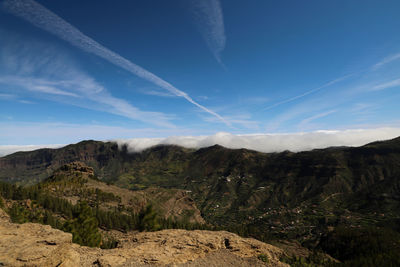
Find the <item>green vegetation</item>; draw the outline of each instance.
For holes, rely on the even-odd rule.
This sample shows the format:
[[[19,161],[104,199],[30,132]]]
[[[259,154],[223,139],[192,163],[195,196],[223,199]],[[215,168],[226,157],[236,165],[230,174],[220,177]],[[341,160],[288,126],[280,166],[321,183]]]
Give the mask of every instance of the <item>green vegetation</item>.
[[[335,262],[325,256],[324,254],[316,252],[312,252],[309,256],[305,257],[299,256],[295,256],[287,257],[289,256],[284,256],[279,260],[282,262],[289,264],[290,266],[297,267],[309,267],[330,266],[337,266],[337,267],[341,266],[341,264],[337,262]]]
[[[48,196],[44,183],[24,189],[15,186],[11,192],[0,189],[5,200],[12,199],[25,208],[12,210],[17,221],[36,221],[60,226],[66,221],[73,220],[77,208],[61,198],[67,194],[66,183],[75,183],[71,187],[81,199],[86,200],[101,230],[117,229],[121,231],[174,228],[226,230],[265,241],[276,240],[294,240],[310,250],[324,252],[348,265],[369,265],[396,266],[399,253],[396,247],[398,243],[400,230],[400,137],[389,141],[378,142],[357,148],[331,148],[298,153],[289,152],[265,154],[243,149],[233,150],[217,146],[196,150],[185,149],[174,146],[157,146],[139,153],[128,154],[126,148],[120,149],[116,144],[88,141],[55,150],[44,150],[13,154],[1,159],[0,179],[25,184],[33,184],[48,177],[48,170],[56,169],[66,162],[81,161],[92,167],[99,179],[108,182],[131,189],[140,190],[154,186],[166,190],[171,188],[186,190],[208,224],[202,225],[190,224],[186,218],[180,221],[154,216],[163,200],[154,201],[152,210],[136,213],[125,207],[120,207],[118,196],[101,191],[81,189],[78,185],[86,180],[79,178],[67,179],[54,176],[53,184],[58,183],[54,194]],[[327,265],[324,256],[315,253],[306,258],[294,257],[284,259],[292,264]],[[106,210],[99,208],[104,201],[113,201],[119,203]],[[21,200],[31,199],[33,204],[27,205]],[[32,163],[32,157],[39,163]],[[19,168],[14,167],[17,161]]]
[[[115,248],[119,243],[113,238],[106,235],[101,236],[98,227],[107,230],[114,229],[122,231],[138,230],[143,231],[153,231],[161,229],[192,229],[225,230],[237,233],[242,236],[251,236],[266,241],[276,237],[256,223],[231,226],[214,226],[188,223],[188,220],[180,221],[160,218],[150,204],[138,214],[131,212],[116,210],[112,211],[100,210],[98,206],[90,207],[84,200],[73,206],[69,201],[48,195],[40,185],[28,187],[22,187],[11,184],[0,182],[0,199],[5,198],[13,203],[7,211],[14,223],[34,222],[48,224],[55,228],[73,233],[73,242],[88,246],[99,246],[104,249]],[[336,263],[329,260],[323,254],[315,252],[306,257],[284,257],[280,260],[294,266],[400,266],[400,234],[395,230],[390,229],[386,226],[398,227],[397,221],[382,222],[386,227],[353,228],[340,225],[336,227],[321,238],[319,245],[316,249],[329,254],[343,262],[342,264]],[[267,262],[267,255],[258,255],[260,260]]]
[[[86,202],[80,202],[77,207],[77,209],[74,215],[74,219],[66,222],[63,227],[64,230],[73,234],[72,242],[79,244],[92,247],[96,247],[100,246],[101,242],[101,235],[98,229],[98,223],[97,218],[93,216],[91,208],[87,204]]]
[[[87,202],[81,201],[75,205],[64,199],[48,195],[48,193],[41,184],[36,186],[26,187],[17,186],[9,183],[0,182],[0,200],[2,196],[7,200],[12,201],[12,206],[7,210],[13,222],[18,223],[32,222],[46,224],[58,229],[69,232],[73,234],[73,242],[83,245],[108,249],[117,247],[117,241],[113,238],[106,235],[102,237],[99,231],[99,227],[105,230],[109,230],[114,229],[126,232],[131,230],[148,231],[154,231],[162,229],[214,229],[206,225],[189,223],[188,221],[178,221],[170,219],[164,219],[159,217],[151,205],[146,206],[141,212],[137,214],[131,211],[120,210],[108,211],[99,209],[98,204],[94,207],[90,207]]]
[[[112,249],[117,247],[118,243],[118,241],[113,237],[106,234],[105,233],[102,237],[102,242],[100,246],[100,248],[105,249]]]
[[[268,256],[264,254],[259,254],[257,258],[266,263],[270,262],[269,261]]]
[[[387,228],[379,228],[375,227],[363,228],[352,228],[344,226],[338,226],[334,231],[330,232],[321,240],[320,247],[322,249],[334,257],[343,262],[345,266],[400,266],[400,233],[399,233]]]
[[[138,227],[140,231],[156,231],[160,229],[161,229],[161,225],[159,224],[159,220],[157,216],[157,215],[153,209],[152,205],[148,205],[146,208],[139,213],[139,227]]]
[[[9,214],[12,221],[16,223],[24,223],[30,221],[30,218],[31,220],[33,216],[29,216],[31,215],[28,211],[28,210],[21,206],[16,203],[14,203],[9,210]],[[33,219],[32,221],[34,221]]]

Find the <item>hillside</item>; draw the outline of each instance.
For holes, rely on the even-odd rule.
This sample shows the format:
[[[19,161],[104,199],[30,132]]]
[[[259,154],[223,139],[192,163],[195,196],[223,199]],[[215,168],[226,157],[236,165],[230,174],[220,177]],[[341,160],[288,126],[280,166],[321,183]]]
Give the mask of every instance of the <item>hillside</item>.
[[[177,189],[149,188],[138,191],[134,191],[107,184],[97,179],[92,168],[85,165],[79,162],[74,162],[69,164],[64,165],[53,173],[50,177],[39,183],[41,190],[48,192],[53,196],[67,200],[74,205],[80,200],[84,200],[91,206],[97,206],[104,210],[112,211],[116,209],[121,210],[128,210],[135,213],[138,213],[150,204],[155,208],[157,213],[166,219],[171,218],[175,220],[186,220],[192,223],[204,223],[204,219],[201,217],[200,212],[191,198],[190,198],[185,190]]]
[[[377,236],[396,236],[400,229],[400,137],[392,140],[376,142],[360,147],[351,148],[345,147],[329,148],[297,153],[287,152],[266,154],[244,149],[234,150],[216,146],[196,150],[186,149],[175,146],[159,146],[148,149],[140,153],[129,153],[125,147],[119,149],[116,144],[91,141],[87,141],[57,149],[43,149],[31,152],[19,152],[0,159],[0,176],[2,180],[27,185],[48,179],[54,171],[66,163],[79,161],[93,168],[94,175],[101,181],[92,179],[85,186],[101,189],[102,181],[107,182],[112,191],[121,193],[136,194],[141,197],[162,194],[174,196],[182,194],[199,210],[197,218],[203,218],[207,224],[238,233],[243,236],[251,236],[264,241],[273,241],[277,246],[285,247],[285,240],[296,242],[310,249],[328,251],[337,258],[343,260],[351,260],[332,250],[327,243],[332,242],[344,243],[340,239],[358,232],[368,232],[373,240]],[[155,204],[158,209],[162,201]],[[120,188],[132,189],[127,192]],[[391,230],[395,233],[387,235]],[[74,200],[72,194],[69,199]]]
[[[225,231],[215,231],[222,228],[198,221],[195,205],[190,201],[191,206],[185,205],[187,196],[177,202],[170,203],[170,209],[166,209],[168,201],[160,201],[159,189],[132,191],[106,184],[95,179],[93,169],[77,161],[63,166],[47,179],[33,186],[21,187],[0,181],[0,257],[0,262],[13,265],[54,265],[58,262],[64,266],[98,266],[116,266],[122,263],[126,266],[141,266],[149,263],[161,266],[180,263],[184,266],[218,266],[225,264],[237,266],[268,266],[285,265],[279,261],[290,261],[293,255],[307,257],[315,254],[296,243],[288,242],[280,249],[249,238],[244,239]],[[147,206],[140,208],[143,203],[143,199],[135,197],[144,192],[149,193]],[[335,261],[330,257],[323,253],[318,253],[318,261]],[[173,200],[177,189],[161,189],[161,193],[168,191]],[[103,248],[98,249],[80,248],[71,242],[86,246]],[[190,216],[180,214],[183,206],[190,212]],[[9,222],[10,218],[12,222],[23,224],[18,226]],[[208,229],[213,231],[200,231],[196,229]],[[71,234],[62,233],[55,228]],[[174,229],[190,229],[190,231]],[[5,210],[9,215],[1,212]],[[44,226],[37,223],[48,225]]]
[[[313,205],[324,205],[323,209],[329,208],[331,202],[344,204],[343,208],[364,211],[379,208],[383,212],[400,212],[397,200],[400,196],[398,191],[400,170],[400,138],[388,141],[372,143],[359,148],[332,148],[296,153],[289,152],[266,154],[243,149],[233,150],[217,146],[196,150],[190,150],[174,146],[159,146],[148,149],[140,153],[128,153],[125,147],[118,149],[117,144],[92,141],[87,141],[57,149],[42,149],[31,152],[19,152],[0,159],[0,180],[31,185],[48,177],[57,169],[68,162],[80,161],[92,167],[97,177],[102,181],[111,182],[120,187],[137,190],[154,187],[182,189],[188,191],[207,220],[227,221],[264,216],[282,206],[286,209],[303,210]]]

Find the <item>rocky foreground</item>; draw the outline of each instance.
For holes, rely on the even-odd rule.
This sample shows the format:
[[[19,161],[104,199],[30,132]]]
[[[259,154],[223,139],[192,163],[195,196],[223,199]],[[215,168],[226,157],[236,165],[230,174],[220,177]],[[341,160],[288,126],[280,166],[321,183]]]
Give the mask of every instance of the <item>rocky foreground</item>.
[[[288,266],[278,260],[284,251],[276,247],[250,238],[242,238],[232,233],[221,231],[206,231],[166,230],[155,232],[137,232],[118,235],[119,244],[118,248],[107,250],[85,247],[72,243],[72,235],[52,228],[50,226],[32,223],[18,224],[11,223],[7,214],[0,209],[0,266],[146,266],[150,265],[157,266],[248,266]],[[267,255],[267,262],[262,261],[257,258],[261,254]]]

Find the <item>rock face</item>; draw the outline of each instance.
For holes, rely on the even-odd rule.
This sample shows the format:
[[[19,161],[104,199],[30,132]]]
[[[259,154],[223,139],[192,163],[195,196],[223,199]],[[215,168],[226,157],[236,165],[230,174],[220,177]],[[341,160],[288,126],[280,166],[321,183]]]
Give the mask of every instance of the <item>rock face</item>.
[[[104,250],[79,246],[71,242],[72,236],[68,233],[53,229],[49,226],[31,223],[21,224],[14,224],[10,222],[8,216],[0,208],[0,265],[11,266],[147,266],[151,264],[155,266],[219,266],[223,265],[238,266],[288,266],[278,260],[282,254],[282,250],[271,245],[249,238],[242,238],[234,234],[223,231],[214,232],[208,231],[165,230],[156,232],[135,232],[124,234],[115,232],[111,233],[119,239],[119,245],[117,249]],[[256,258],[261,254],[268,256],[268,263],[262,262]]]
[[[76,245],[72,244],[72,235],[61,231],[53,229],[49,226],[31,223],[21,224],[21,225],[8,222],[8,216],[0,208],[0,263],[7,266],[79,266],[79,254],[76,250]]]
[[[79,175],[83,177],[84,178],[90,178],[94,177],[94,169],[91,167],[86,166],[84,163],[77,161],[71,163],[63,165],[60,169],[56,170],[53,174],[53,176],[62,175],[68,176],[70,177],[75,175]]]

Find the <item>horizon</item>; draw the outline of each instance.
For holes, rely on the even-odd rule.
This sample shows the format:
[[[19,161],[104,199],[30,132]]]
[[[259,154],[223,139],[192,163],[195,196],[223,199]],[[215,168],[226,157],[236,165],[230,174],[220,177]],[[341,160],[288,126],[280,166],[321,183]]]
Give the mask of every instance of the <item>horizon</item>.
[[[381,129],[366,130],[328,131],[321,131],[301,133],[269,134],[261,134],[233,135],[229,133],[220,132],[210,136],[172,136],[164,138],[139,138],[125,139],[103,140],[85,139],[76,143],[64,144],[38,145],[0,145],[0,158],[18,152],[25,152],[34,151],[40,149],[58,149],[69,145],[73,145],[88,141],[101,142],[109,142],[116,143],[119,148],[126,146],[129,153],[139,153],[152,147],[174,145],[185,148],[194,149],[199,149],[218,145],[230,149],[246,149],[266,153],[272,153],[288,151],[295,153],[317,149],[323,149],[333,147],[360,147],[373,142],[382,141],[388,141],[396,138],[400,138],[400,130],[396,129],[385,128]]]
[[[400,37],[397,33],[400,23],[398,12],[400,3],[395,1],[336,1],[331,3],[316,1],[301,3],[294,1],[287,3],[256,1],[244,4],[238,1],[131,1],[111,5],[105,1],[63,1],[3,0],[0,5],[0,157],[9,146],[22,148],[66,145],[88,139],[99,140],[139,140],[138,148],[147,143],[168,142],[196,146],[214,142],[230,148],[244,147],[266,151],[297,151],[343,145],[356,146],[374,141],[394,138],[400,135],[400,125],[398,101],[400,97]],[[256,141],[249,136],[265,136]],[[283,141],[290,135],[290,141]]]

